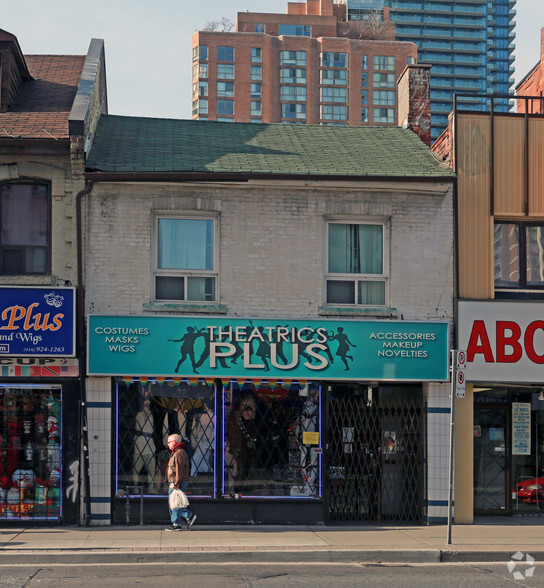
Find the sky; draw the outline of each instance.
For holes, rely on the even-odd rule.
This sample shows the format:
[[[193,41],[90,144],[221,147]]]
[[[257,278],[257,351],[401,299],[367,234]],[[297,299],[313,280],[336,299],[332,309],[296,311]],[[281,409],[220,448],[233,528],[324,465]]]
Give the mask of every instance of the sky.
[[[1,0],[0,27],[16,36],[24,54],[63,54],[86,55],[91,38],[103,38],[105,45],[109,113],[120,115],[187,119],[191,117],[191,37],[194,31],[203,29],[207,23],[226,17],[235,23],[237,11],[286,13],[287,0],[197,0]],[[519,82],[538,61],[540,53],[540,30],[544,25],[544,0],[516,0],[515,81]]]

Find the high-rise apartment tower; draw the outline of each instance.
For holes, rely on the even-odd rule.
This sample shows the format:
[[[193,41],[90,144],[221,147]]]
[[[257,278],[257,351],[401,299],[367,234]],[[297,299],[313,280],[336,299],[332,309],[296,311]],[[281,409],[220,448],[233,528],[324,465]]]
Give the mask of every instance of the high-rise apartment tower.
[[[418,62],[431,64],[431,102],[432,124],[431,134],[433,141],[446,128],[449,114],[453,106],[453,95],[462,93],[511,94],[514,86],[514,21],[516,0],[340,0],[345,10],[344,18],[349,22],[375,18],[385,10],[390,20],[395,26],[395,38],[400,41],[412,41],[418,45]],[[468,110],[485,110],[489,107],[487,101],[474,97],[463,100]],[[509,105],[507,100],[496,100],[494,111],[508,111]]]
[[[366,23],[345,23],[345,6],[331,0],[309,0],[303,3],[288,2],[287,14],[237,13],[236,32],[200,31],[193,34],[193,90],[192,115],[194,119],[238,122],[338,124],[355,126],[369,124],[396,125],[398,108],[397,81],[407,66],[416,62],[417,48],[413,42],[395,42],[393,29],[385,24],[376,34],[368,31]]]

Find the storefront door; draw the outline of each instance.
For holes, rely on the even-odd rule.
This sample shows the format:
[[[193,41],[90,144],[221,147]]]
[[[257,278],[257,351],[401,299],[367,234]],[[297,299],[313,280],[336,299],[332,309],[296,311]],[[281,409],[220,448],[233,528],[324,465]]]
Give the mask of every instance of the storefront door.
[[[508,406],[490,406],[476,405],[474,413],[474,509],[476,514],[510,514],[508,497],[510,490],[510,464],[509,413]]]
[[[381,386],[376,389],[363,384],[335,384],[328,386],[328,414],[329,440],[326,483],[329,521],[421,520],[423,513],[422,506],[424,470],[424,412],[421,386]]]

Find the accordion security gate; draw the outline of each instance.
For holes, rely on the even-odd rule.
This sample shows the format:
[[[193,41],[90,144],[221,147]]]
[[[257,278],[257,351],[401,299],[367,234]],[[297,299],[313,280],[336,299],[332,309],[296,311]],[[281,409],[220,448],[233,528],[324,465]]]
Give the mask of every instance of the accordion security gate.
[[[326,491],[329,522],[356,521],[375,521],[386,520],[422,522],[423,510],[425,446],[425,412],[421,386],[382,386],[374,388],[365,385],[335,384],[328,387],[327,415],[328,421],[328,444],[326,478]]]

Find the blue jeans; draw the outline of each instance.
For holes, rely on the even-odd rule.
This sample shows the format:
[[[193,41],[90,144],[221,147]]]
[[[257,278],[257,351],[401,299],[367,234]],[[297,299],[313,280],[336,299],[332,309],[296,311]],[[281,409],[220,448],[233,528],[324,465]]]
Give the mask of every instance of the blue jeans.
[[[173,525],[180,525],[187,524],[188,520],[192,515],[192,511],[187,508],[180,508],[178,509],[170,509],[170,515],[171,521]],[[188,484],[188,482],[181,482],[180,489],[184,492],[186,492]],[[174,489],[169,487],[169,496]]]

